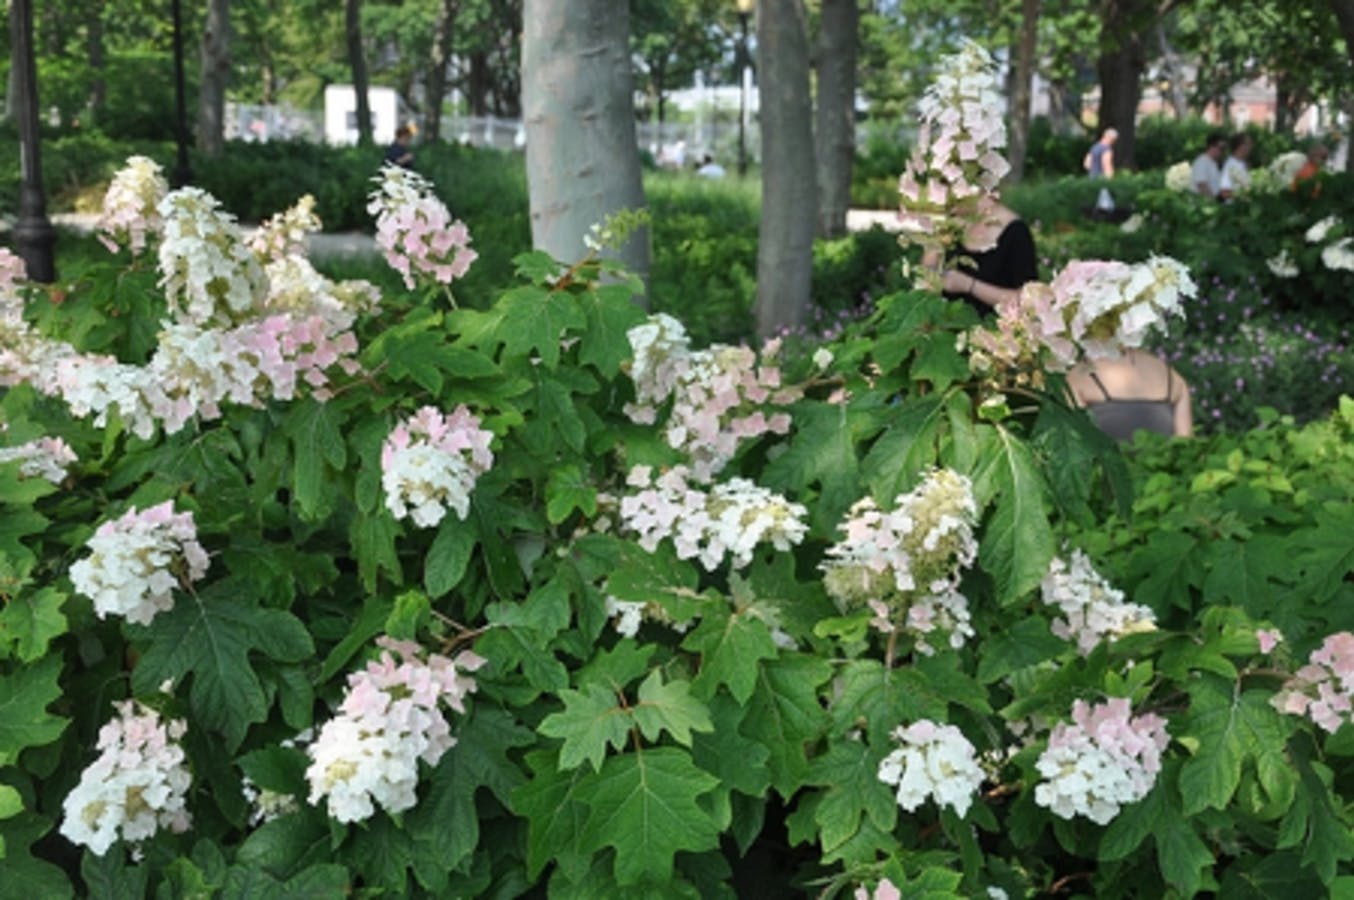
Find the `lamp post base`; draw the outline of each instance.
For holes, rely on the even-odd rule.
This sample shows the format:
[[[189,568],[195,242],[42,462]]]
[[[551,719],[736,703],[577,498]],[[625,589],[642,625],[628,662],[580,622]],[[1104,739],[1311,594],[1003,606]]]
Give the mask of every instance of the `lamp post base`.
[[[51,283],[56,280],[54,249],[57,233],[46,216],[21,215],[12,230],[15,253],[25,262],[27,280],[38,283]]]

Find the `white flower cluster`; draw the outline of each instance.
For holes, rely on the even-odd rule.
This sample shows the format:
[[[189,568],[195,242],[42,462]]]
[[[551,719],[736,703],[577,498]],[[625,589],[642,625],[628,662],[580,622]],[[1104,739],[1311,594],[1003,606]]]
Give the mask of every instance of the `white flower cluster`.
[[[158,164],[146,157],[135,155],[127,159],[125,167],[115,174],[105,195],[97,227],[100,241],[111,251],[115,252],[124,241],[130,248],[133,255],[138,255],[146,248],[148,237],[160,231],[162,220],[158,206],[168,192],[168,185]]]
[[[897,728],[892,735],[902,744],[882,760],[878,772],[879,781],[897,787],[896,800],[903,810],[912,812],[929,799],[933,799],[938,806],[951,808],[961,817],[966,814],[984,777],[975,757],[975,748],[956,727],[924,719],[909,726]]]
[[[1304,238],[1308,243],[1315,244],[1320,243],[1325,240],[1331,230],[1339,224],[1339,218],[1333,215],[1329,215],[1309,226],[1304,233]]]
[[[1354,635],[1346,631],[1332,634],[1310,655],[1308,663],[1300,668],[1272,699],[1272,705],[1282,713],[1293,715],[1305,715],[1327,732],[1334,733],[1344,724],[1354,719],[1354,649]],[[1271,650],[1275,642],[1272,635],[1262,645],[1267,642]]]
[[[1112,587],[1096,570],[1087,556],[1078,549],[1073,551],[1069,563],[1056,556],[1050,563],[1049,569],[1041,584],[1043,602],[1059,608],[1064,616],[1051,622],[1051,630],[1058,637],[1075,642],[1081,655],[1086,656],[1102,641],[1155,629],[1155,617],[1152,610],[1140,604],[1125,603],[1123,592]]]
[[[1128,264],[1113,262],[1083,261],[1070,263],[1053,281],[1051,287],[1073,310],[1069,320],[1070,335],[1090,358],[1118,356],[1124,347],[1140,348],[1151,330],[1160,326],[1165,316],[1182,314],[1182,299],[1196,296],[1197,289],[1185,265],[1169,257],[1153,256],[1146,263]]]
[[[635,384],[636,402],[625,407],[626,415],[639,424],[654,424],[659,406],[673,399],[664,434],[670,446],[688,455],[692,477],[707,482],[721,471],[735,455],[739,441],[767,433],[784,434],[789,431],[790,416],[782,411],[767,416],[766,406],[783,406],[799,399],[800,391],[782,387],[780,369],[766,361],[774,355],[775,345],[769,345],[761,361],[751,348],[717,345],[701,351],[690,351],[686,332],[677,320],[659,313],[627,333],[635,356],[629,372]]]
[[[1101,825],[1111,822],[1123,805],[1139,801],[1152,789],[1161,766],[1161,754],[1169,743],[1164,720],[1152,713],[1134,717],[1128,699],[1116,698],[1091,706],[1079,699],[1073,704],[1072,723],[1061,722],[1053,730],[1047,747],[1035,764],[1043,779],[1035,788],[1035,803],[1068,820],[1080,814]]]
[[[0,387],[28,383],[41,393],[62,398],[76,416],[93,416],[100,427],[115,413],[129,431],[148,440],[160,426],[172,434],[194,417],[218,418],[223,401],[259,406],[268,399],[289,400],[305,387],[315,399],[326,400],[330,368],[355,373],[357,342],[350,330],[358,313],[374,309],[379,298],[374,287],[364,281],[332,282],[316,272],[305,258],[293,255],[271,260],[266,271],[253,251],[242,244],[235,224],[215,209],[215,201],[199,191],[179,191],[163,199],[166,235],[160,246],[161,268],[174,317],[162,324],[160,343],[146,366],[129,365],[107,356],[83,354],[67,343],[46,338],[23,321],[23,299],[17,287],[23,268],[8,251],[0,251]],[[293,243],[295,230],[305,227],[305,202],[282,216],[281,238],[268,241],[273,250]]]
[[[1187,192],[1192,191],[1192,167],[1190,161],[1181,161],[1169,167],[1165,172],[1164,181],[1166,187],[1171,190],[1179,192]]]
[[[11,447],[0,447],[0,465],[17,461],[20,478],[42,478],[58,486],[65,480],[67,467],[77,461],[77,455],[62,438],[44,437]]]
[[[182,720],[162,721],[156,712],[135,701],[129,700],[116,704],[118,716],[101,727],[97,746],[101,755],[83,772],[79,783],[65,799],[60,833],[75,844],[87,846],[96,856],[102,856],[118,838],[132,844],[153,837],[162,826],[180,834],[190,828],[191,818],[185,807],[185,795],[192,781],[180,742],[187,728]]]
[[[1272,191],[1284,190],[1291,186],[1297,174],[1307,162],[1307,155],[1299,151],[1289,151],[1281,154],[1271,161],[1266,170],[1269,177],[1264,180],[1266,186]]]
[[[121,517],[102,523],[87,543],[91,555],[72,564],[69,573],[74,590],[93,600],[95,613],[101,618],[110,614],[124,616],[131,622],[146,625],[155,615],[173,608],[173,589],[184,579],[192,583],[204,576],[209,564],[208,556],[196,539],[196,530],[191,512],[175,513],[170,500],[140,512],[134,506]]]
[[[341,822],[361,821],[373,815],[377,803],[393,815],[416,804],[419,758],[434,766],[455,743],[442,707],[464,714],[466,696],[476,690],[475,680],[466,674],[479,668],[485,660],[466,650],[452,659],[436,654],[427,655],[417,644],[382,637],[377,643],[383,649],[379,659],[368,663],[365,670],[351,674],[337,716],[325,723],[308,752],[311,762],[305,774],[310,787],[308,802],[315,805],[326,796],[329,815]]]
[[[493,455],[489,447],[492,433],[479,427],[481,421],[463,404],[446,416],[433,407],[424,407],[408,420],[400,422],[387,438],[382,449],[382,485],[386,495],[386,506],[397,520],[409,516],[418,527],[430,527],[439,523],[450,506],[462,521],[468,516],[471,492],[478,478],[492,467]]]
[[[1266,260],[1266,265],[1275,276],[1286,279],[1295,278],[1299,273],[1299,269],[1286,247],[1278,254]]]
[[[1331,243],[1322,249],[1321,254],[1322,261],[1326,268],[1333,270],[1354,271],[1354,237],[1346,236]]]
[[[928,87],[919,104],[920,128],[916,144],[899,183],[903,232],[918,235],[920,240],[953,243],[962,229],[976,215],[976,201],[982,196],[995,194],[998,184],[1011,167],[1000,151],[1006,142],[998,67],[988,52],[972,41],[965,41],[959,52],[942,59],[935,81]]]
[[[168,194],[158,205],[164,228],[159,253],[160,285],[164,290],[175,318],[197,324],[228,324],[247,316],[262,306],[268,291],[267,278],[259,259],[248,247],[233,216],[221,210],[215,198],[198,188],[185,187]]]
[[[638,533],[640,546],[652,553],[663,539],[671,540],[680,559],[698,558],[707,571],[715,571],[728,556],[730,565],[737,570],[749,564],[756,546],[765,542],[784,552],[801,541],[807,532],[807,508],[740,477],[702,489],[692,485],[691,471],[679,465],[655,477],[651,466],[635,466],[627,476],[627,484],[640,492],[622,498],[620,510],[621,526]]]
[[[931,471],[914,490],[896,499],[894,509],[883,513],[868,496],[855,504],[841,528],[846,538],[828,549],[823,568],[826,591],[845,609],[867,605],[877,613],[874,625],[887,632],[901,627],[916,637],[919,652],[934,652],[927,638],[937,632],[947,635],[950,646],[958,649],[973,632],[966,599],[958,590],[962,570],[972,564],[978,548],[973,532],[978,515],[969,479],[947,468]]]
[[[292,207],[265,220],[247,241],[247,245],[265,264],[291,256],[304,256],[306,252],[308,235],[321,230],[323,224],[314,210],[316,201],[313,195],[305,194]]]
[[[429,183],[414,171],[387,163],[375,178],[379,186],[369,195],[368,212],[376,217],[376,242],[384,252],[387,263],[402,275],[406,287],[413,289],[420,280],[446,285],[464,275],[478,255],[470,246],[470,236],[465,223],[453,219],[447,207],[435,196]]]

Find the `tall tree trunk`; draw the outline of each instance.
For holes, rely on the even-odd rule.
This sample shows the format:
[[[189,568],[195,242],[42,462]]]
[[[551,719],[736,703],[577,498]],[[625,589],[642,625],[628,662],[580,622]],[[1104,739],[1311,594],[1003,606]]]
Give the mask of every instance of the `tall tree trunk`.
[[[1114,153],[1116,170],[1133,169],[1136,129],[1136,116],[1141,94],[1141,81],[1146,62],[1142,36],[1152,17],[1153,11],[1151,0],[1101,0],[1101,47],[1097,67],[1101,92],[1098,116],[1098,129],[1115,127],[1119,134]]]
[[[606,0],[526,0],[523,11],[524,28],[521,59],[521,80],[526,143],[526,162],[533,246],[569,262],[585,255],[584,236],[592,225],[621,210],[642,208],[645,204],[640,169],[634,111],[633,74],[628,44],[630,31],[628,5]],[[650,261],[650,241],[647,227],[636,232],[620,251],[620,259],[631,269],[647,279]]]
[[[488,114],[487,99],[490,79],[487,54],[481,50],[470,55],[470,66],[465,88],[469,110],[472,116],[481,117]]]
[[[857,0],[823,0],[820,29],[816,51],[817,97],[815,140],[818,200],[817,233],[825,238],[845,235],[855,151],[855,85],[859,15]]]
[[[427,109],[425,119],[427,140],[440,141],[442,109],[446,91],[446,71],[451,53],[454,28],[460,0],[443,0],[438,12],[431,60],[425,87]]]
[[[197,138],[197,147],[210,157],[221,153],[224,141],[224,105],[230,70],[230,33],[229,14],[230,0],[209,0],[201,45],[201,68]]]
[[[88,8],[86,27],[86,45],[91,77],[87,106],[91,125],[98,121],[102,113],[106,98],[104,30],[103,22],[104,4],[103,0],[94,0]]]
[[[1023,178],[1027,155],[1032,86],[1037,46],[1037,28],[1040,9],[1040,0],[1022,0],[1022,18],[1018,41],[1012,89],[1011,117],[1008,155],[1011,168],[1009,179],[1015,183]]]
[[[1159,24],[1155,30],[1163,62],[1169,85],[1167,98],[1171,106],[1175,119],[1184,119],[1189,111],[1184,85],[1186,75],[1179,55],[1169,41],[1164,27]]]
[[[758,335],[765,338],[806,321],[811,300],[812,247],[817,207],[809,78],[809,44],[806,13],[802,0],[762,0],[757,9],[757,33],[762,167],[762,202],[759,232],[756,322]]]
[[[355,93],[357,125],[360,145],[367,146],[373,144],[373,133],[370,108],[368,75],[363,44],[361,25],[361,0],[345,0],[345,29],[347,49],[352,76],[353,88]]]

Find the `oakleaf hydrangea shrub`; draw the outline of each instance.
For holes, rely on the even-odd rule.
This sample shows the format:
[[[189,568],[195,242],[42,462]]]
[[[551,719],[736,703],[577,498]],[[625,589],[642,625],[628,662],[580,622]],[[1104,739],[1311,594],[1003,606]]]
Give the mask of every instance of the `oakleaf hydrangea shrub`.
[[[691,345],[680,322],[650,319],[634,302],[641,285],[593,249],[580,261],[521,255],[518,281],[485,309],[444,309],[431,298],[344,288],[306,268],[304,204],[254,244],[203,197],[185,195],[213,245],[179,248],[162,324],[111,316],[111,275],[63,299],[14,275],[0,284],[3,445],[59,437],[78,459],[58,483],[0,464],[0,825],[7,877],[42,897],[93,894],[110,884],[159,895],[192,883],[277,896],[739,895],[752,881],[779,895],[1092,896],[1238,895],[1276,868],[1307,897],[1333,892],[1354,859],[1344,792],[1350,776],[1338,639],[1316,659],[1349,592],[1354,400],[1329,420],[1300,428],[1281,422],[1229,445],[1203,441],[1145,446],[1127,460],[1063,399],[1051,351],[975,370],[972,315],[924,289],[888,296],[820,353]],[[1132,340],[1183,283],[1171,267],[1081,279],[1090,341]],[[136,328],[149,345],[145,358],[91,359]],[[65,359],[106,373],[76,392],[54,374]],[[168,224],[146,230],[146,254],[163,252]],[[242,330],[250,339],[220,358],[203,354]],[[233,283],[192,282],[198,260]]]

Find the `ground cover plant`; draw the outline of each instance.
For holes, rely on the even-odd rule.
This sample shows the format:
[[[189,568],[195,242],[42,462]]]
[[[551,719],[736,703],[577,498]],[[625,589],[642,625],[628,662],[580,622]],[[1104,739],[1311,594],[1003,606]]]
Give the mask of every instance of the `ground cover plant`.
[[[301,252],[314,212],[302,201],[246,243],[205,192],[165,192],[149,167],[129,167],[105,235],[122,249],[69,294],[25,283],[12,256],[4,256],[0,492],[0,820],[7,890],[34,896],[186,895],[747,896],[750,882],[771,894],[1017,896],[1073,891],[1100,896],[1317,894],[1347,888],[1354,843],[1349,830],[1349,631],[1349,400],[1329,420],[1300,428],[1280,421],[1246,440],[1142,449],[1138,489],[1117,448],[1061,400],[1060,371],[1082,354],[1144,339],[1143,328],[1189,302],[1191,278],[1172,260],[1071,270],[988,325],[925,289],[895,292],[814,352],[692,343],[681,322],[636,307],[637,283],[596,255],[568,263],[527,252],[492,306],[449,308],[479,245],[415,177],[390,174],[376,203],[382,233],[410,235],[415,289],[384,292],[319,276]]]

